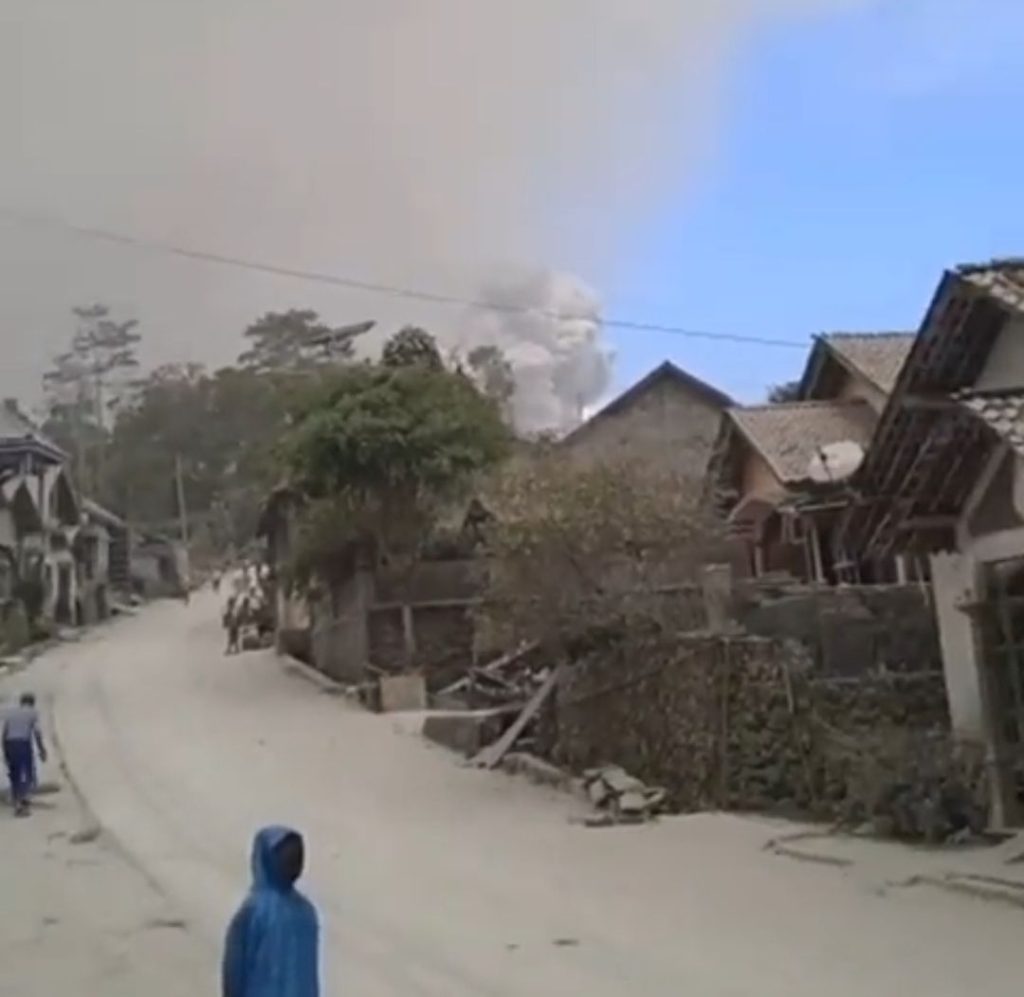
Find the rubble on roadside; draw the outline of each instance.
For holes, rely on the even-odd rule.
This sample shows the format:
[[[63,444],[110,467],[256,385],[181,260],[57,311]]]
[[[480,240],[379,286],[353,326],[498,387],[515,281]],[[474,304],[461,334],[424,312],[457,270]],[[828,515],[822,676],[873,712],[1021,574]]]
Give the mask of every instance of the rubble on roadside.
[[[525,643],[482,666],[471,666],[457,681],[433,694],[434,706],[445,709],[483,709],[527,702],[549,675],[549,669],[536,660],[537,643]]]
[[[622,824],[639,824],[651,821],[664,809],[668,792],[664,788],[647,786],[643,781],[633,776],[620,766],[608,765],[603,767],[585,770],[582,780],[583,790],[595,810],[594,814],[583,820],[584,825],[590,827],[604,827]]]

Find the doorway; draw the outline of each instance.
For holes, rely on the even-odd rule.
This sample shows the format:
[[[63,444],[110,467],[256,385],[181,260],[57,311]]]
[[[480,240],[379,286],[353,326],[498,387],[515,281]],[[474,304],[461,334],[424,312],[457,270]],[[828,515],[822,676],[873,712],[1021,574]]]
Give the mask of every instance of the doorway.
[[[983,586],[984,598],[978,618],[979,633],[984,671],[985,706],[987,721],[998,756],[997,772],[1004,785],[994,789],[1015,802],[1017,814],[1024,812],[1024,558],[1016,557],[985,564],[983,568]]]

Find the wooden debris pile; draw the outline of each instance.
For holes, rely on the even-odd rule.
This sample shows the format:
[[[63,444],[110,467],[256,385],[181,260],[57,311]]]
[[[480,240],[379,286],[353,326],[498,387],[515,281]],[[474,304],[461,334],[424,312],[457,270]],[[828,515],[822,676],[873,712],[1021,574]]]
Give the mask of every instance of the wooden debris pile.
[[[434,695],[436,704],[446,708],[484,709],[526,702],[547,677],[549,670],[537,661],[538,644],[529,642],[483,666],[469,668],[463,676]]]
[[[528,701],[499,739],[483,748],[470,762],[475,765],[484,768],[495,768],[513,748],[525,748],[531,743],[531,728],[545,703],[554,693],[562,673],[564,665],[551,670],[546,670],[543,679]]]
[[[591,827],[603,827],[621,824],[643,823],[652,820],[664,807],[668,791],[659,787],[649,787],[620,766],[609,765],[600,768],[588,769],[583,776],[583,787],[589,800],[595,809],[595,813],[584,820],[585,825]]]

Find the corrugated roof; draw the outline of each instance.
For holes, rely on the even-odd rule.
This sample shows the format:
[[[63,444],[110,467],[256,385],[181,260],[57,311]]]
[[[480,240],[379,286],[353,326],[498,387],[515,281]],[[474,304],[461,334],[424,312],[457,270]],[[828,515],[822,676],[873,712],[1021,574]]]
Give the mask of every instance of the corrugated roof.
[[[839,357],[887,394],[891,392],[913,344],[915,334],[910,332],[842,333],[826,333],[822,338]]]
[[[747,441],[761,454],[781,481],[787,485],[807,480],[811,460],[823,446],[842,441],[851,441],[866,447],[871,437],[876,420],[875,414],[866,402],[856,401],[809,401],[729,409],[727,414]]]
[[[1002,391],[964,392],[956,395],[962,405],[987,424],[1020,455],[1024,458],[1024,387]]]

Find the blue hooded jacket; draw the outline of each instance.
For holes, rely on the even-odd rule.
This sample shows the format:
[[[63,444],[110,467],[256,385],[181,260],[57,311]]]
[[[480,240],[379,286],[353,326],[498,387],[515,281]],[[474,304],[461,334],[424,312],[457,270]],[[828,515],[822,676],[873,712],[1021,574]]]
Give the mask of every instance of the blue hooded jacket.
[[[318,919],[314,906],[291,885],[279,869],[274,850],[287,836],[298,833],[284,827],[268,827],[258,832],[254,840],[252,855],[253,884],[249,894],[232,920],[227,933],[222,969],[222,997],[319,997]]]

